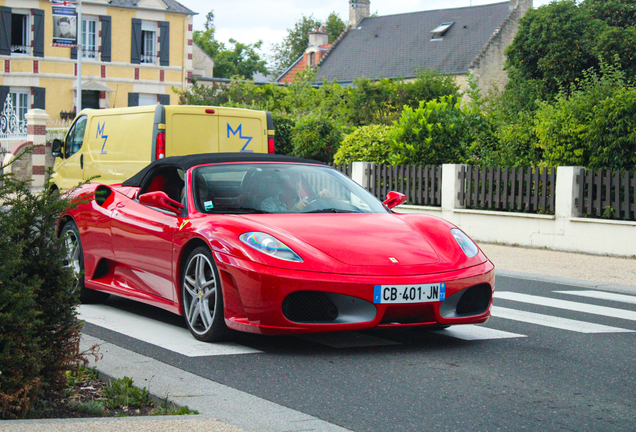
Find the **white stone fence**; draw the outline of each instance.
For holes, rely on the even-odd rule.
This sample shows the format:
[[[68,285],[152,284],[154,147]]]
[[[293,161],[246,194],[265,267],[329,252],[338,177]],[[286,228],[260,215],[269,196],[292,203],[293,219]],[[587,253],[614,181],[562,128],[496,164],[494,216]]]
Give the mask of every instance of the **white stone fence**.
[[[458,226],[476,241],[548,248],[558,250],[596,254],[606,254],[632,257],[636,255],[636,222],[605,219],[596,219],[579,217],[579,212],[575,205],[575,200],[578,196],[579,186],[576,182],[576,175],[581,171],[581,167],[558,167],[557,171],[554,215],[548,215],[480,210],[472,210],[461,207],[459,196],[461,186],[459,175],[462,165],[447,164],[442,166],[441,207],[434,207],[403,205],[393,209],[400,213],[421,213],[441,217]],[[364,187],[368,188],[370,180],[369,175],[372,171],[368,162],[353,162],[351,178]]]

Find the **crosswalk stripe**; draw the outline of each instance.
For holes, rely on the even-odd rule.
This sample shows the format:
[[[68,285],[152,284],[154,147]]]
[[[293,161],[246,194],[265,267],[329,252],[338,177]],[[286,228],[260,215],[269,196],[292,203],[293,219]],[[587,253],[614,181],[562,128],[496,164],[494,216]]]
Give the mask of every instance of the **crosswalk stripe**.
[[[554,291],[554,292],[563,294],[579,296],[612,301],[634,304],[636,304],[636,296],[627,295],[612,293],[603,291],[586,290],[582,291]]]
[[[615,308],[587,304],[544,297],[530,295],[513,292],[495,292],[494,296],[495,298],[515,301],[543,306],[551,307],[573,311],[581,312],[610,317],[629,320],[636,321],[636,312]]]
[[[301,335],[297,336],[298,338],[328,346],[335,348],[352,348],[394,345],[398,345],[401,343],[355,332],[339,332],[335,333],[322,333]]]
[[[472,341],[475,340],[481,340],[500,339],[528,337],[525,335],[517,334],[493,329],[476,325],[458,325],[460,326],[455,326],[442,330],[436,330],[431,333],[436,333],[441,335],[453,337],[459,339]]]
[[[512,309],[496,306],[492,306],[491,310],[492,316],[512,320],[566,330],[582,333],[611,333],[634,332],[633,330],[619,328],[581,321],[540,314]]]
[[[233,343],[207,343],[196,340],[187,329],[178,327],[104,305],[82,305],[78,308],[79,318],[87,322],[163,348],[190,357],[247,354],[260,353],[260,351]]]

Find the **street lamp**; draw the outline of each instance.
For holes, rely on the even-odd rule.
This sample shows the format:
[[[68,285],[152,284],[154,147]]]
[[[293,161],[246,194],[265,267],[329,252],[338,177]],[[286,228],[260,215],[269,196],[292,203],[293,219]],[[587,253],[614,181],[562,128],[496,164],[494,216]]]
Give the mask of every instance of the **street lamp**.
[[[82,50],[82,15],[81,10],[82,0],[78,0],[77,5],[77,36],[77,75],[76,98],[76,113],[80,112],[82,108],[82,91],[81,87],[82,67],[82,59],[83,55]]]

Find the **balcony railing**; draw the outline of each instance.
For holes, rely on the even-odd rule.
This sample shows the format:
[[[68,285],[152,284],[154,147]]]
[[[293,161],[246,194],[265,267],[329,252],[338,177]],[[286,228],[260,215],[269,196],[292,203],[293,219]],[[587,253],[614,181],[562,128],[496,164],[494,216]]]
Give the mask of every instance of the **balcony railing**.
[[[82,52],[82,58],[87,59],[97,59],[98,57],[98,50],[92,49],[83,49]]]
[[[32,51],[32,47],[31,46],[23,45],[12,45],[11,48],[11,52],[15,54],[23,54],[30,55]]]
[[[146,64],[157,64],[157,62],[158,56],[154,55],[141,55],[140,60],[141,63]]]

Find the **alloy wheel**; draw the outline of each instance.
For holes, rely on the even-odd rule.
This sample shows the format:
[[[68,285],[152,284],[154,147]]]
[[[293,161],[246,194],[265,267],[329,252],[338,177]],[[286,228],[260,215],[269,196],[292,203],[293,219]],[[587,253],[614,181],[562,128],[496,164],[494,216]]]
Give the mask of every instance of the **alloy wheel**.
[[[184,306],[186,318],[192,331],[199,335],[205,335],[212,327],[214,322],[217,297],[217,292],[218,284],[213,266],[209,259],[206,255],[200,253],[191,257],[187,265],[184,280]]]

